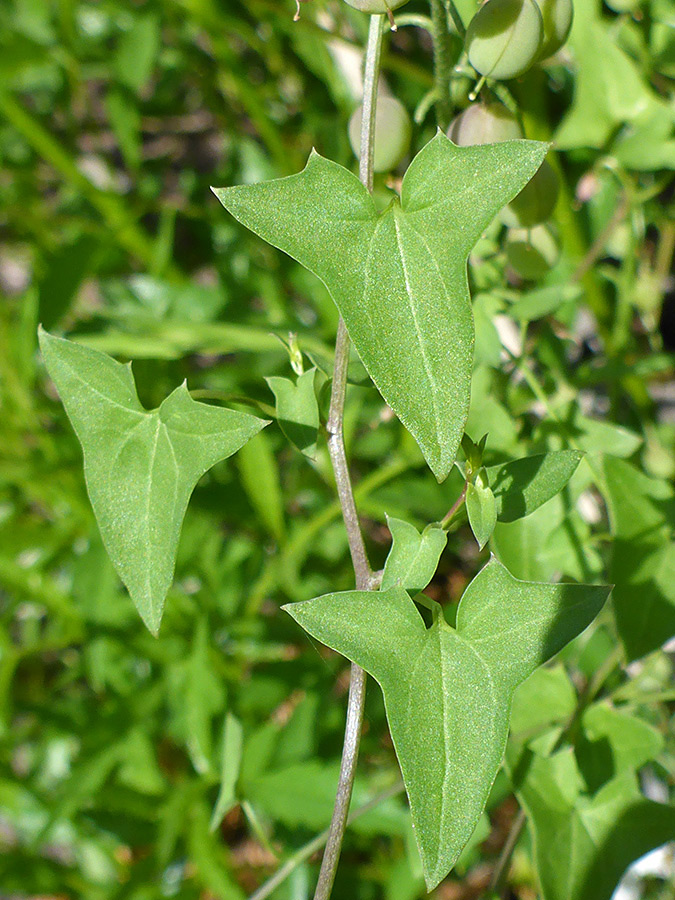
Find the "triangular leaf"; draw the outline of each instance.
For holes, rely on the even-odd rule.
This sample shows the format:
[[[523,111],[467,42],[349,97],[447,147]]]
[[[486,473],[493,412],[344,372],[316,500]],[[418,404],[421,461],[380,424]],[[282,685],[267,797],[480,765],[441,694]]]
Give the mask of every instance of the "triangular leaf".
[[[302,453],[311,458],[315,456],[317,435],[320,423],[318,403],[315,388],[316,368],[312,368],[299,376],[296,383],[288,378],[276,376],[265,378],[275,397],[277,418],[279,425],[286,436]]]
[[[215,194],[236,219],[274,246],[284,251],[319,277],[330,291],[365,367],[388,404],[414,436],[437,479],[444,479],[452,467],[468,412],[474,336],[466,269],[469,252],[491,220],[527,183],[542,163],[548,146],[539,142],[515,141],[483,146],[457,147],[440,132],[413,160],[404,178],[400,198],[396,196],[384,212],[379,213],[371,196],[353,173],[313,152],[305,169],[300,174],[260,184],[216,189]]]
[[[385,563],[381,587],[383,591],[395,586],[399,586],[414,594],[423,590],[428,584],[436,571],[440,556],[447,543],[447,534],[438,524],[431,524],[420,534],[414,526],[397,518],[387,517],[387,523],[392,535],[392,547]]]
[[[210,406],[193,401],[184,383],[151,412],[143,409],[138,398],[130,365],[123,365],[100,352],[40,331],[40,345],[47,370],[55,384],[83,449],[87,488],[106,549],[147,627],[155,635],[159,630],[166,595],[171,584],[181,526],[190,495],[200,477],[217,462],[230,456],[268,423],[245,413]]]
[[[378,593],[357,591],[329,595],[284,607],[310,634],[366,669],[382,687],[390,728],[408,794],[427,884],[430,890],[445,877],[474,830],[501,762],[508,730],[510,700],[515,687],[588,625],[605,601],[610,589],[583,585],[554,585],[519,582],[494,557],[467,587],[458,609],[456,630],[448,625],[439,613],[428,630],[407,592],[398,586]]]
[[[474,480],[467,483],[466,492],[466,506],[469,523],[481,551],[493,533],[497,520],[497,506],[494,495],[490,487],[486,470],[483,466],[478,472]]]

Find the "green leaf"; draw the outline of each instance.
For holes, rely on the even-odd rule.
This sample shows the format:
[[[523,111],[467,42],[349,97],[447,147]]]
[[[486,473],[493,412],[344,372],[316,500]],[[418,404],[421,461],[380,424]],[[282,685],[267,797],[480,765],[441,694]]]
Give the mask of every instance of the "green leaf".
[[[260,521],[273,538],[280,544],[284,541],[285,531],[284,504],[278,463],[266,434],[259,434],[242,449],[237,458],[237,463],[243,487]]]
[[[612,24],[605,21],[600,0],[588,0],[575,6],[574,21],[569,41],[576,65],[575,92],[573,102],[555,135],[555,143],[561,149],[585,147],[602,148],[623,122],[641,123],[653,121],[658,117],[663,123],[670,122],[660,135],[662,143],[666,143],[672,132],[672,117],[666,104],[652,89],[631,57],[621,48]],[[638,168],[649,168],[648,164]],[[655,148],[649,148],[653,155]]]
[[[317,758],[266,771],[259,774],[244,786],[246,798],[274,820],[294,829],[301,827],[314,831],[321,830],[329,819],[335,800],[335,786],[339,771],[339,762],[327,762]],[[401,836],[409,822],[408,815],[398,800],[391,799],[354,823],[355,830],[363,834],[396,835]],[[352,801],[355,808],[370,799],[365,785],[359,776],[355,782]]]
[[[489,467],[487,471],[490,485],[495,496],[498,520],[504,522],[511,522],[530,514],[561,491],[568,482],[576,470],[583,454],[574,450],[566,450],[532,456],[506,463]]]
[[[562,305],[579,299],[582,293],[581,285],[574,284],[564,285],[557,284],[555,285],[536,289],[526,293],[508,307],[508,315],[523,322],[535,321],[557,311]]]
[[[418,593],[426,587],[436,571],[440,557],[447,542],[447,534],[439,525],[433,524],[427,526],[421,535],[413,525],[397,518],[387,517],[387,523],[392,536],[392,546],[385,563],[381,587],[383,591],[395,586],[400,586],[413,594]]]
[[[575,506],[576,493],[568,488],[526,517],[507,523],[498,522],[493,534],[491,546],[498,557],[517,577],[530,580],[548,580],[561,571],[565,577],[581,581],[587,581],[597,576],[603,570],[603,562],[593,544],[590,527],[581,517]]]
[[[217,800],[210,821],[210,830],[214,831],[237,801],[235,790],[241,764],[243,743],[243,730],[240,722],[232,713],[228,712],[225,719],[223,734],[221,771],[220,776],[220,788]]]
[[[142,147],[141,124],[141,116],[134,98],[129,96],[129,93],[118,88],[112,88],[108,93],[105,100],[106,112],[116,138],[125,163],[132,170],[138,169],[141,159]]]
[[[295,384],[291,379],[277,376],[265,378],[275,397],[277,419],[282,430],[290,442],[294,444],[302,453],[311,458],[315,456],[317,435],[320,423],[318,405],[315,388],[316,367],[300,375]]]
[[[231,456],[268,423],[244,413],[222,409],[193,401],[184,382],[155,411],[144,410],[138,398],[130,365],[123,365],[100,352],[53,336],[41,329],[38,337],[44,360],[83,448],[85,475],[89,495],[107,552],[148,628],[156,636],[161,620],[166,596],[172,581],[179,535],[189,498],[200,477],[217,462]]]
[[[118,781],[125,786],[143,794],[152,795],[159,795],[166,789],[165,779],[157,762],[153,745],[147,734],[139,728],[134,728],[124,742],[121,754],[122,763],[117,774]]]
[[[193,880],[208,893],[231,900],[245,900],[245,894],[232,877],[226,848],[223,844],[221,836],[209,831],[209,811],[206,801],[199,798],[194,799],[188,812],[185,824],[187,851],[187,856],[194,873]]]
[[[672,538],[672,524],[675,514],[675,503],[672,487],[665,482],[650,478],[626,462],[607,456],[602,460],[611,529],[614,536],[609,577],[617,584],[612,600],[615,610],[618,630],[630,660],[637,659],[659,647],[675,634],[675,542]]]
[[[490,487],[486,470],[483,466],[478,472],[474,481],[467,482],[466,499],[466,507],[470,526],[481,551],[493,533],[497,520],[497,506],[495,497]]]
[[[382,592],[357,591],[333,594],[284,607],[308,633],[366,669],[382,686],[389,725],[406,786],[427,885],[432,890],[452,868],[478,821],[501,762],[507,735],[511,695],[517,685],[588,625],[605,601],[610,589],[583,585],[554,585],[519,582],[494,557],[467,587],[458,609],[456,630],[447,624],[437,608],[433,625],[427,630],[416,606],[404,589],[398,586]]]
[[[437,479],[444,479],[452,467],[468,413],[474,335],[466,270],[467,255],[491,220],[527,183],[543,161],[547,147],[540,142],[518,141],[471,147],[457,147],[440,132],[414,159],[404,177],[401,192],[381,214],[364,186],[351,172],[313,152],[301,174],[269,182],[214,190],[218,198],[236,219],[274,246],[289,254],[321,279],[333,297],[361,359],[384,399],[414,436]]]
[[[212,720],[223,709],[226,697],[222,683],[215,674],[209,641],[208,624],[206,617],[200,617],[196,626],[191,653],[186,662],[184,688],[179,701],[183,707],[184,717],[184,738],[191,761],[196,771],[203,774],[211,771],[213,759]]]
[[[664,745],[664,738],[658,730],[645,721],[635,716],[615,709],[606,702],[592,704],[584,713],[582,719],[583,733],[577,744],[576,753],[580,769],[589,788],[595,790],[612,777],[628,771],[635,771],[658,756]]]
[[[554,666],[538,669],[514,692],[511,711],[510,726],[512,734],[517,735],[524,732],[536,732],[547,726],[565,721],[570,718],[576,708],[577,699],[575,691],[562,663]]]
[[[675,807],[647,800],[640,794],[635,776],[632,772],[626,772],[611,780],[591,798],[581,795],[582,782],[572,753],[568,748],[549,758],[532,755],[526,777],[517,793],[526,810],[533,832],[536,862],[543,900],[609,900],[624,871],[633,861],[672,838],[675,831]]]
[[[584,416],[577,405],[572,405],[559,411],[559,420],[565,423],[565,435],[573,437],[577,448],[582,451],[589,453],[606,453],[609,448],[613,456],[620,457],[630,457],[641,446],[643,439],[633,431],[608,421],[602,421]]]
[[[137,16],[131,28],[122,35],[114,59],[117,78],[123,84],[137,92],[144,87],[152,75],[161,41],[160,24],[160,18],[154,13],[147,13]]]

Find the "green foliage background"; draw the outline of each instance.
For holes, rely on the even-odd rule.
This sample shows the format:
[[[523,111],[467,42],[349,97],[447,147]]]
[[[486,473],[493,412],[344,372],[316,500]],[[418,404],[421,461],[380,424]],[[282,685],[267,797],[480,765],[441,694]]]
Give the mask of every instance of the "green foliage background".
[[[79,446],[35,351],[37,322],[133,363],[141,400],[152,409],[186,377],[194,397],[269,414],[275,401],[263,378],[292,372],[282,339],[296,331],[300,347],[321,368],[330,366],[337,311],[317,280],[225,215],[208,186],[255,182],[300,171],[312,149],[353,169],[346,124],[356,102],[338,60],[363,46],[368,21],[343,3],[312,0],[294,24],[292,0],[100,0],[7,0],[0,9],[0,331],[0,616],[0,894],[78,898],[243,897],[327,823],[332,805],[346,701],[345,661],[305,638],[279,605],[354,586],[324,443],[311,464],[272,426],[202,479],[190,504],[159,641],[146,633],[103,550],[85,491]],[[520,703],[520,733],[549,729],[594,700],[566,733],[565,760],[574,752],[588,797],[622,771],[639,772],[673,801],[673,654],[657,648],[675,632],[673,356],[658,330],[664,304],[673,316],[675,8],[671,0],[602,3],[579,0],[573,38],[559,60],[509,85],[531,139],[558,139],[553,162],[563,183],[554,219],[562,258],[543,284],[523,286],[506,271],[499,224],[492,226],[472,255],[471,279],[478,340],[468,432],[476,440],[488,431],[487,465],[546,450],[568,448],[588,451],[567,489],[527,518],[498,525],[490,547],[518,578],[616,581],[614,604],[534,689],[537,708],[551,695],[559,715],[532,724]],[[462,488],[458,472],[439,488],[417,448],[355,366],[347,413],[347,442],[374,564],[383,564],[390,543],[385,514],[423,525],[441,519]],[[379,806],[349,830],[335,898],[412,900],[425,894],[407,811],[398,797]],[[436,896],[470,898],[482,890],[517,809],[506,773],[501,773],[472,847]],[[412,112],[433,84],[430,41],[423,30],[405,27],[390,39],[383,66],[388,87]],[[397,780],[397,769],[378,688],[371,685],[355,803],[360,804]],[[460,519],[429,592],[451,612],[465,585],[485,560]],[[514,855],[513,890],[525,900],[536,892],[536,857],[527,831]],[[301,865],[275,897],[308,897],[316,869]],[[641,726],[650,752],[618,758],[627,731]],[[609,702],[622,717],[615,744],[596,720]],[[431,112],[413,132],[416,150],[435,134]],[[472,81],[459,76],[452,88],[458,109],[464,106]],[[675,887],[655,878],[646,896],[673,899]],[[514,737],[508,758],[511,767],[523,748]],[[404,11],[426,12],[423,0],[413,0]]]

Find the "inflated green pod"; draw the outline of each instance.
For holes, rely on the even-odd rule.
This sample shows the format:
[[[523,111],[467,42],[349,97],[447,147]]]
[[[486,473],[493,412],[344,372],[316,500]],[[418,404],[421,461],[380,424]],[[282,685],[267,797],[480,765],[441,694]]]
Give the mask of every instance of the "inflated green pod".
[[[448,137],[456,144],[460,146],[467,146],[494,143],[523,138],[523,133],[517,118],[503,104],[495,102],[486,104],[477,103],[467,108],[452,121],[447,132]]]
[[[391,171],[399,164],[408,152],[412,131],[410,118],[404,106],[396,98],[384,96],[378,99],[376,109],[374,149],[374,171],[379,172]],[[358,158],[360,150],[362,115],[362,107],[358,107],[349,121],[349,138],[354,153]]]
[[[531,67],[539,55],[543,34],[543,23],[540,9],[535,0],[489,0],[478,11],[470,22],[465,39],[465,47],[470,62],[481,75],[496,79],[509,79],[521,75]]]
[[[573,5],[572,0],[536,0],[542,14],[543,26],[543,33],[542,44],[538,56],[540,60],[546,59],[556,53],[564,44],[569,36],[573,19]]]
[[[409,1],[407,0],[379,0],[345,0],[350,6],[360,11],[370,14],[384,14],[390,11],[397,9]]]
[[[545,159],[541,167],[518,195],[505,209],[501,216],[508,226],[528,228],[545,221],[551,216],[556,205],[559,189],[558,177],[549,163]]]
[[[530,229],[513,229],[508,232],[505,248],[509,265],[520,277],[526,280],[537,280],[543,277],[556,263],[559,255],[559,249],[555,238],[548,227],[540,225]]]

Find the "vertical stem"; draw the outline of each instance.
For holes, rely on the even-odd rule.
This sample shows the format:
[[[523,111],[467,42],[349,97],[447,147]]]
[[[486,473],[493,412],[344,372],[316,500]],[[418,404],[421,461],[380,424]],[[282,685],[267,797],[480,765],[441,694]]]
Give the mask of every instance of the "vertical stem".
[[[466,29],[463,21],[454,1],[455,0],[445,0],[445,4],[447,11],[452,19],[454,25],[458,35],[459,35],[463,40],[466,34]]]
[[[438,126],[445,131],[449,124],[452,110],[450,100],[449,87],[453,64],[449,39],[447,11],[443,0],[430,0],[433,29],[432,33],[434,58],[434,91],[436,98],[435,105]]]
[[[328,446],[354,568],[357,589],[366,590],[370,587],[371,572],[358,519],[344,446],[343,423],[350,341],[344,322],[340,317],[337,331],[334,371],[327,428],[329,435]],[[358,665],[352,663],[344,742],[336,798],[314,900],[328,900],[333,886],[348,816],[358,756],[365,700],[366,674]],[[376,101],[381,55],[384,17],[380,15],[371,15],[365,65],[359,174],[362,182],[368,190],[372,192]]]

